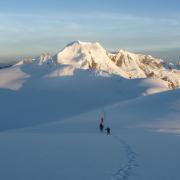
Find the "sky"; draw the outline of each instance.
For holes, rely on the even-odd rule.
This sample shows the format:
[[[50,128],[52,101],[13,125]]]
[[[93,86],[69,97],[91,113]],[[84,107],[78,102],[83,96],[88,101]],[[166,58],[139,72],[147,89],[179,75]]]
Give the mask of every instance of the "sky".
[[[143,0],[67,0],[33,0],[29,1],[21,0],[0,0],[0,62],[10,61],[28,56],[36,56],[44,52],[50,52],[55,54],[67,44],[75,40],[95,42],[100,42],[102,46],[111,51],[120,48],[135,52],[151,52],[160,57],[166,58],[172,58],[180,60],[180,0],[151,0],[147,1]]]

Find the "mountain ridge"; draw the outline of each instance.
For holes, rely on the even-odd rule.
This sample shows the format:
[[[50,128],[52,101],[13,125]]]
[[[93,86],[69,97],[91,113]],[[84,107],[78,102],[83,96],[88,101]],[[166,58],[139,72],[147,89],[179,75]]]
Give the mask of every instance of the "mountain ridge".
[[[127,79],[146,78],[153,78],[162,80],[168,88],[174,89],[180,87],[180,70],[170,67],[166,64],[163,60],[155,58],[151,55],[137,54],[121,49],[113,53],[109,52],[104,48],[97,42],[93,43],[89,42],[83,42],[78,40],[72,42],[68,44],[60,51],[54,56],[49,53],[44,53],[37,58],[34,59],[30,58],[25,59],[15,64],[15,66],[19,65],[28,64],[34,63],[38,65],[42,65],[47,64],[51,66],[66,66],[66,75],[68,75],[67,69],[70,70],[69,74],[72,75],[75,69],[94,70],[98,72],[104,72],[108,75],[117,75]]]

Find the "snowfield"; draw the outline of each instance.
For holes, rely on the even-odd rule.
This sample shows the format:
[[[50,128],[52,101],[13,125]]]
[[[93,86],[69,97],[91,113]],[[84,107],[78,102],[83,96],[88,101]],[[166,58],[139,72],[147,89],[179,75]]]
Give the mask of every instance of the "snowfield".
[[[141,75],[145,77],[133,77],[129,79],[129,75],[132,75],[131,69],[138,70],[137,61],[141,64],[142,59],[136,59],[137,56],[121,51],[124,55],[125,59],[118,55],[107,55],[98,42],[94,44],[77,41],[69,45],[54,57],[52,58],[48,55],[43,55],[39,58],[34,60],[23,61],[11,67],[0,70],[0,179],[7,180],[94,180],[180,180],[180,174],[179,170],[180,164],[180,119],[180,89],[172,90],[168,87],[168,82],[154,76],[146,78],[146,72],[153,67],[149,64],[146,71],[138,71],[134,75]],[[105,132],[100,133],[99,128],[100,118],[104,116],[104,125],[111,128],[111,135],[107,136]],[[122,69],[115,64],[122,58]],[[115,56],[116,63],[110,60],[109,56]],[[134,56],[133,66],[129,67]],[[156,66],[158,62],[153,60],[153,64]],[[148,58],[153,59],[149,55]]]

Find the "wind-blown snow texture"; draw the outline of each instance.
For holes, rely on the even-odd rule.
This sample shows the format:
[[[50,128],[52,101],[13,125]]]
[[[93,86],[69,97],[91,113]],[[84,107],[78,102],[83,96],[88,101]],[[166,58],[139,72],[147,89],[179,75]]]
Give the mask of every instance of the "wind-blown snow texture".
[[[176,180],[180,180],[179,165],[180,139],[178,135],[180,131],[180,89],[170,91],[168,84],[179,79],[178,70],[167,70],[160,61],[149,56],[137,55],[122,50],[116,53],[110,54],[98,43],[85,43],[77,41],[70,44],[55,56],[51,58],[50,54],[44,54],[36,59],[27,59],[11,67],[0,70],[0,111],[1,115],[0,122],[0,179],[7,180],[47,180],[51,179],[74,180],[121,180],[125,179],[136,180]],[[112,131],[110,136],[99,132],[99,123],[102,115],[105,119],[105,127],[110,126]]]

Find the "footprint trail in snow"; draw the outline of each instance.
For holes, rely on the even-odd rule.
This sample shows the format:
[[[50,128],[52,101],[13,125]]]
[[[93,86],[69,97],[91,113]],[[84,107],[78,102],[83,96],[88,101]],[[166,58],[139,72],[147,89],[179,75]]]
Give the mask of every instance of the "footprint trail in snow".
[[[127,160],[127,163],[118,169],[113,173],[112,180],[124,180],[129,178],[129,176],[133,174],[133,169],[137,167],[139,167],[139,166],[136,161],[136,154],[132,149],[129,144],[128,144],[123,140],[121,139],[117,136],[113,136],[121,145],[125,151]]]

